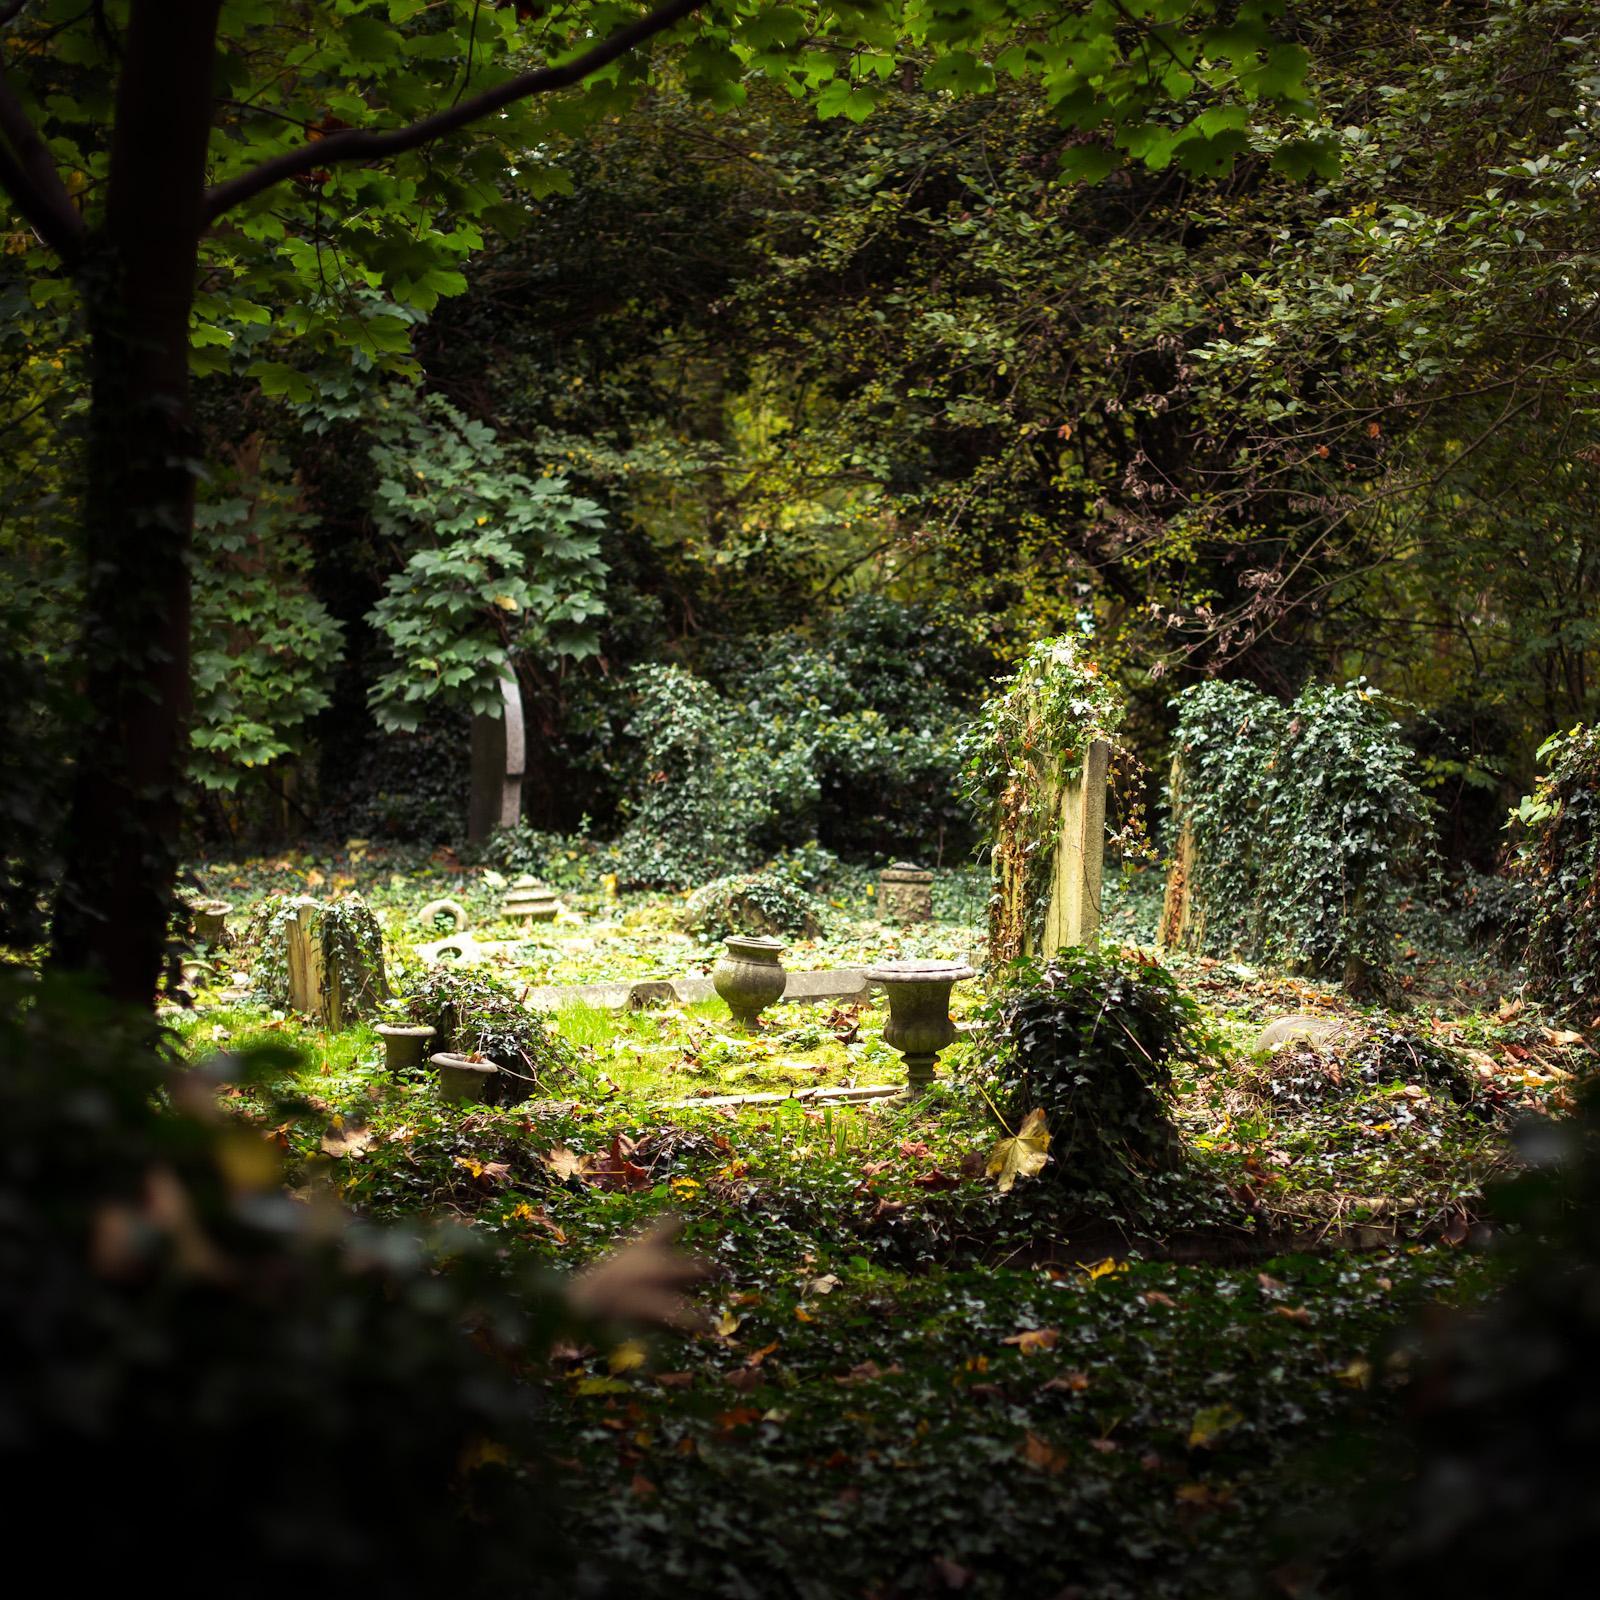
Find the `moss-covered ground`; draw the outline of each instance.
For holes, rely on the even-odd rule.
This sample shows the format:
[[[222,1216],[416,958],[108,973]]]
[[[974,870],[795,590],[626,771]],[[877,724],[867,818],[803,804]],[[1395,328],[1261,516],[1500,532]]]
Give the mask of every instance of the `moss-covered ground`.
[[[1520,999],[1513,979],[1419,906],[1398,960],[1404,983],[1397,1008],[1352,1006],[1336,988],[1217,962],[1182,961],[1176,970],[1206,1013],[1208,1050],[1180,1071],[1174,1108],[1188,1167],[1137,1216],[1069,1213],[1046,1172],[1002,1195],[981,1170],[1000,1129],[985,1091],[983,1036],[971,1035],[942,1056],[940,1083],[920,1103],[696,1105],[706,1098],[902,1080],[879,1007],[778,1007],[756,1039],[736,1034],[720,1001],[629,1015],[572,1005],[549,1022],[577,1047],[581,1066],[547,1098],[497,1110],[443,1105],[427,1073],[391,1079],[370,1024],[331,1036],[294,1017],[222,998],[232,975],[227,956],[173,1019],[190,1054],[279,1042],[298,1052],[282,1086],[300,1109],[273,1117],[244,1090],[234,1106],[289,1152],[299,1183],[332,1187],[357,1211],[406,1226],[451,1221],[491,1236],[509,1257],[571,1271],[667,1211],[684,1219],[683,1243],[708,1261],[701,1333],[606,1337],[531,1358],[579,1547],[628,1564],[642,1593],[720,1596],[1123,1595],[1295,1591],[1297,1518],[1346,1503],[1364,1445],[1391,1421],[1390,1391],[1415,1319],[1483,1292],[1495,1274],[1482,1220],[1484,1183],[1508,1164],[1507,1126],[1524,1109],[1562,1111],[1593,1057],[1582,1029],[1557,1024]],[[504,885],[446,855],[407,859],[359,845],[322,859],[205,863],[204,885],[241,905],[268,891],[363,891],[383,920],[397,989],[419,973],[417,908],[442,894],[462,902],[482,939],[510,938],[494,916]],[[563,918],[491,957],[498,974],[523,986],[705,972],[716,952],[681,929],[676,896],[610,896],[574,868]],[[789,951],[789,966],[849,965],[893,954],[981,955],[981,886],[955,875],[930,926],[906,932],[875,922],[865,882],[837,897],[823,935]],[[1251,1056],[1259,1026],[1289,1011],[1342,1017],[1351,1027],[1333,1046]],[[1112,925],[1125,937],[1148,932],[1153,884],[1120,890]],[[957,1017],[981,1000],[969,983]]]

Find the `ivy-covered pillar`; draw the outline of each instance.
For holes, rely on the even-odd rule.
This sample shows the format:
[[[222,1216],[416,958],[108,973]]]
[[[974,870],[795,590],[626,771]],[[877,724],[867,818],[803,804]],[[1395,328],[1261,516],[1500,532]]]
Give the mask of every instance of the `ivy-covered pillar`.
[[[989,806],[992,818],[994,887],[990,910],[989,961],[997,967],[1024,956],[1048,956],[1064,946],[1093,944],[1100,928],[1107,798],[1112,746],[1108,735],[1121,720],[1121,699],[1070,637],[1041,641],[984,709],[978,742],[968,768],[969,793]]]

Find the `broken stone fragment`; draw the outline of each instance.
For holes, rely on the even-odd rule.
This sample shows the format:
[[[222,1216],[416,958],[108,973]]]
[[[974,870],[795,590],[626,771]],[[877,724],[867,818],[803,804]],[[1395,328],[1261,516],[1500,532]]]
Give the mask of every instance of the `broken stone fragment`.
[[[1344,1019],[1324,1017],[1307,1014],[1293,1014],[1273,1021],[1262,1029],[1249,1047],[1252,1056],[1270,1055],[1289,1043],[1305,1043],[1320,1049],[1351,1032],[1351,1024]]]

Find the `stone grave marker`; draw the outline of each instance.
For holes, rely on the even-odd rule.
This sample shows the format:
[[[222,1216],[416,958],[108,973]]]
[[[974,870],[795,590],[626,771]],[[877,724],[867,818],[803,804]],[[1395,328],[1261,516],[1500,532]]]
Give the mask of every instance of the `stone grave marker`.
[[[475,715],[471,724],[471,786],[469,802],[468,838],[475,841],[483,839],[498,828],[514,827],[520,818],[522,781],[526,770],[526,743],[522,696],[515,677],[507,673],[500,681],[502,707],[501,716]]]
[[[933,873],[907,862],[897,862],[879,872],[878,885],[879,916],[882,921],[905,924],[928,922],[933,919],[932,896]]]
[[[332,908],[307,896],[292,901],[296,915],[286,926],[289,1002],[291,1009],[317,1020],[334,1032],[376,1009],[389,994],[383,963],[381,939],[372,923],[373,938],[352,937],[344,919],[327,915]]]
[[[991,923],[991,958],[1006,960],[1017,954],[1050,954],[1063,946],[1093,944],[1101,926],[1106,811],[1111,745],[1106,739],[1091,739],[1077,774],[1060,783],[1049,779],[1035,801],[1054,822],[1042,842],[1044,879],[1042,894],[1034,876],[1033,855],[999,848],[995,854],[999,903]],[[1009,939],[995,939],[995,929],[1011,930]]]

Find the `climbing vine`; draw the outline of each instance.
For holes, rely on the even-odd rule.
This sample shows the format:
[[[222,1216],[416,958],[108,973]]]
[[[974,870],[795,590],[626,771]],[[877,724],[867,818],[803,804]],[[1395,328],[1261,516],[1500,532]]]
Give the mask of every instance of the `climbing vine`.
[[[1552,737],[1540,747],[1539,760],[1547,769],[1513,816],[1524,832],[1514,874],[1529,888],[1524,961],[1535,982],[1556,1002],[1572,1003],[1592,999],[1600,989],[1600,729],[1580,726]]]
[[[370,1007],[386,996],[381,925],[365,900],[357,893],[317,904],[311,934],[322,941],[323,998],[327,998],[329,977],[340,974],[350,985],[342,994],[342,1009],[347,1015]],[[289,930],[299,917],[300,897],[278,894],[266,896],[254,911],[245,931],[244,946],[249,955],[252,988],[256,998],[279,1011],[290,1007]]]
[[[1341,977],[1354,992],[1382,988],[1391,976],[1399,906],[1430,853],[1432,805],[1419,785],[1416,760],[1383,696],[1359,679],[1344,687],[1312,685],[1287,705],[1244,684],[1213,682],[1193,686],[1174,702],[1180,715],[1169,805],[1180,838],[1163,932],[1168,940],[1218,954],[1234,953]]]
[[[1036,642],[1013,675],[1000,681],[965,737],[963,778],[966,797],[977,813],[990,819],[993,841],[994,890],[990,901],[989,960],[999,966],[1014,960],[1042,931],[1051,888],[1051,867],[1061,820],[1060,797],[1063,787],[1081,775],[1088,746],[1097,737],[1110,737],[1121,724],[1125,707],[1121,696],[1068,635]],[[1003,895],[1000,887],[1009,880],[1022,883],[1021,895]]]

